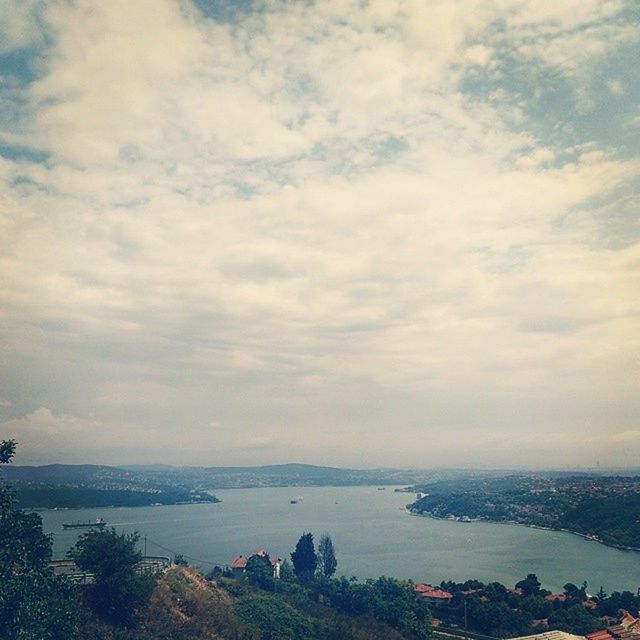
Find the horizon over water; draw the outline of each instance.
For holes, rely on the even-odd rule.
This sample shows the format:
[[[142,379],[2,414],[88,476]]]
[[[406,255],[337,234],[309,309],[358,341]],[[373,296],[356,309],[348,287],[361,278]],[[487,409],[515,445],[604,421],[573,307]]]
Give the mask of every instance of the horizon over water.
[[[337,575],[356,576],[361,579],[384,575],[436,584],[449,579],[459,581],[474,578],[487,582],[498,581],[510,587],[529,573],[536,573],[544,588],[560,592],[564,584],[588,582],[588,591],[595,593],[602,585],[607,592],[637,589],[640,585],[640,553],[614,549],[569,533],[543,530],[517,525],[478,522],[462,523],[410,516],[403,507],[413,499],[413,494],[395,493],[392,486],[381,492],[375,486],[353,487],[288,487],[220,490],[216,492],[222,503],[125,508],[56,510],[40,511],[45,532],[53,534],[54,559],[63,557],[83,530],[62,530],[62,522],[103,518],[119,532],[139,531],[142,545],[146,536],[148,555],[182,554],[205,572],[215,565],[228,566],[237,555],[247,555],[262,547],[287,560],[300,534],[311,531],[317,541],[322,533],[329,533],[334,540],[338,562]],[[304,503],[292,505],[289,500],[300,495],[304,497]]]

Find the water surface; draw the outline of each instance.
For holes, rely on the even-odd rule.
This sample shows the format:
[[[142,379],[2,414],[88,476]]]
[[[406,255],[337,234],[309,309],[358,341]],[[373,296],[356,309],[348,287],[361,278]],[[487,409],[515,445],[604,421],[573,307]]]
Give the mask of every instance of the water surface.
[[[461,523],[410,516],[403,507],[414,499],[413,494],[397,493],[389,486],[383,492],[374,487],[274,488],[221,490],[216,492],[222,503],[214,504],[52,511],[41,511],[45,531],[54,533],[54,558],[63,557],[82,531],[62,529],[62,522],[103,518],[119,531],[138,531],[142,538],[147,537],[147,554],[168,555],[175,551],[195,560],[191,563],[207,569],[216,564],[227,565],[239,554],[247,555],[260,548],[287,559],[302,532],[312,531],[317,539],[325,532],[332,536],[337,552],[339,574],[363,578],[384,575],[435,583],[448,579],[461,581],[474,577],[486,582],[496,580],[510,586],[530,573],[536,573],[545,587],[559,592],[567,581],[579,584],[586,580],[592,593],[602,586],[608,591],[628,589],[634,591],[640,586],[640,553],[614,549],[569,533],[540,530],[516,525],[484,523]],[[302,495],[303,503],[290,504],[290,500]]]

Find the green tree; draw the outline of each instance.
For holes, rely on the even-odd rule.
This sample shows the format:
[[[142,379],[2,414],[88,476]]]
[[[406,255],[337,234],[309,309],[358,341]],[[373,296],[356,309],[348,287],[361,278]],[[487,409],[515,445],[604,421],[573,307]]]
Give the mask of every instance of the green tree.
[[[246,569],[246,574],[250,582],[264,589],[273,590],[274,570],[269,557],[265,555],[253,555],[247,560]]]
[[[516,589],[520,589],[525,597],[526,596],[538,595],[540,591],[541,584],[537,578],[536,574],[528,574],[526,578],[520,581],[515,585]]]
[[[331,538],[327,533],[320,538],[318,549],[318,565],[320,571],[324,577],[329,578],[334,575],[337,568],[337,559],[336,559],[334,546]]]
[[[316,571],[318,560],[316,553],[312,533],[303,533],[297,542],[296,549],[291,554],[291,559],[294,566],[294,570],[299,580],[304,581],[309,581]]]
[[[43,533],[41,519],[37,514],[26,514],[15,507],[15,493],[6,486],[0,485],[0,637],[4,640],[70,640],[78,636],[80,620],[73,598],[72,588],[60,578],[56,578],[48,565],[51,558],[51,539]],[[16,446],[14,441],[0,441],[0,464],[8,464],[14,455]]]
[[[551,602],[546,601],[542,596],[528,596],[522,599],[521,610],[525,613],[532,619],[543,619],[548,617],[551,613],[553,609]]]
[[[179,566],[188,566],[188,562],[182,554],[178,553],[174,555],[174,564],[178,565]]]
[[[280,640],[313,640],[318,637],[318,623],[311,618],[299,612],[285,601],[267,596],[256,596],[240,600],[236,606],[236,612],[239,618],[247,624],[261,632],[261,637],[265,639]]]
[[[115,626],[132,627],[135,622],[136,614],[146,603],[153,589],[154,579],[146,575],[141,575],[136,572],[136,565],[141,559],[141,555],[137,548],[139,537],[138,533],[128,534],[117,534],[114,529],[108,530],[92,530],[82,535],[68,554],[83,571],[92,572],[96,581],[86,589],[87,604],[100,619]]]
[[[572,583],[568,583],[563,586],[564,592],[568,599],[573,600],[577,602],[583,602],[586,598],[586,592],[587,584],[588,583],[584,582],[581,588]]]
[[[584,635],[602,627],[600,619],[591,614],[580,604],[575,604],[567,609],[558,609],[549,616],[549,625],[551,629],[557,629],[579,635]]]

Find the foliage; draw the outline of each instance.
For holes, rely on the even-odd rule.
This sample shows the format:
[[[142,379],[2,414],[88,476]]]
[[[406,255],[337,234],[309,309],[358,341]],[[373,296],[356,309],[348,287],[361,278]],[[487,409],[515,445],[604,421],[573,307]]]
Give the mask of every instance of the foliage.
[[[313,535],[310,533],[303,533],[297,543],[295,550],[291,554],[291,558],[295,572],[298,578],[304,581],[310,580],[316,570],[318,561],[314,546]]]
[[[274,570],[268,556],[264,555],[253,555],[247,560],[246,569],[246,574],[250,582],[264,589],[272,590],[274,582]]]
[[[74,548],[70,550],[68,555],[74,560],[80,569],[94,574],[95,583],[86,588],[86,603],[98,618],[115,626],[130,627],[134,625],[136,613],[146,602],[153,588],[153,577],[140,575],[134,570],[142,555],[135,549],[139,538],[138,533],[128,534],[117,534],[113,528],[108,530],[92,530],[80,536]]]
[[[525,596],[520,604],[521,609],[531,620],[548,618],[553,609],[552,604],[539,595]]]
[[[295,580],[296,575],[291,563],[285,559],[281,562],[280,571],[280,575],[281,581],[286,582],[291,582]]]
[[[194,640],[216,638],[247,638],[252,636],[242,635],[243,626],[235,616],[232,599],[223,591],[210,584],[192,568],[176,567],[165,574],[154,590],[143,616],[140,627],[152,640]]]
[[[43,533],[41,519],[37,514],[27,514],[15,508],[15,500],[12,490],[0,485],[0,637],[4,640],[70,640],[77,637],[80,624],[78,612],[72,600],[71,588],[61,579],[56,578],[48,565],[51,555],[51,539]],[[0,464],[10,463],[15,451],[15,442],[3,440],[0,444]]]
[[[260,596],[253,596],[240,601],[236,606],[236,611],[241,620],[260,631],[265,639],[282,640],[314,640],[317,636],[317,623],[309,617],[301,614],[284,601],[270,597]]]
[[[595,538],[608,544],[637,548],[640,544],[640,477],[584,476],[541,477],[520,474],[516,475],[476,479],[466,478],[455,481],[442,481],[415,487],[416,491],[428,494],[409,506],[412,511],[439,517],[455,516],[498,521],[509,521],[557,529],[565,529]]]
[[[150,491],[127,489],[100,489],[92,487],[75,487],[46,484],[31,484],[16,483],[16,491],[19,507],[24,508],[79,508],[121,506],[132,507],[156,504],[170,505],[185,502],[220,502],[217,498],[205,494],[196,499],[186,489],[172,488]]]
[[[563,608],[555,610],[549,617],[549,625],[556,629],[580,635],[584,635],[603,627],[602,623],[591,614],[580,604],[575,604],[567,609]]]
[[[637,548],[640,544],[640,491],[626,495],[591,498],[585,498],[573,509],[567,512],[562,519],[562,526],[570,530],[595,536],[605,542]]]
[[[335,574],[337,567],[337,560],[335,555],[335,551],[332,539],[329,535],[326,534],[321,537],[318,547],[318,564],[321,574],[325,577],[330,578]]]
[[[586,592],[587,584],[588,583],[584,582],[581,588],[572,583],[568,583],[564,585],[563,589],[566,596],[575,603],[582,603],[587,597]]]
[[[617,616],[621,609],[628,611],[634,616],[640,615],[640,587],[638,593],[634,594],[629,591],[618,592],[614,590],[609,597],[604,599],[599,602],[599,613],[602,615]]]
[[[510,608],[505,601],[496,601],[484,602],[476,595],[469,598],[467,609],[468,613],[468,621],[469,627],[484,634],[499,637],[505,637],[523,635],[529,631],[529,619],[523,612]]]
[[[526,578],[516,583],[515,588],[521,590],[524,596],[530,596],[539,594],[540,590],[541,584],[535,574],[528,574]]]
[[[337,580],[318,580],[312,587],[334,608],[351,616],[369,616],[400,631],[409,638],[426,638],[430,636],[430,613],[427,603],[416,594],[411,583],[385,577],[381,577],[376,580],[368,580],[363,583],[343,577]]]
[[[183,555],[178,553],[179,554],[175,554],[174,559],[174,564],[181,566],[188,566],[188,562],[187,561]]]

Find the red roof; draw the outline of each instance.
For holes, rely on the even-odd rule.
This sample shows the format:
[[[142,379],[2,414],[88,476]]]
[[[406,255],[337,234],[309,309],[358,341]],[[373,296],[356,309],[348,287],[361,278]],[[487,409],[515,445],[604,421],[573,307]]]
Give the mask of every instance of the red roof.
[[[446,599],[450,599],[454,596],[451,593],[424,583],[419,583],[414,586],[414,591],[418,592],[421,596],[425,598],[442,600]]]
[[[562,602],[566,601],[567,597],[566,595],[561,593],[562,594],[552,594],[545,596],[545,600],[553,602],[554,601]]]
[[[268,558],[272,566],[275,566],[280,559],[281,558],[270,556],[266,550],[260,549],[247,558],[241,555],[234,559],[230,566],[231,569],[245,569],[249,558],[256,556]]]
[[[240,555],[231,563],[230,567],[233,569],[242,569],[246,568],[247,560],[247,558],[246,558],[241,555]]]
[[[590,640],[611,640],[613,636],[605,629],[604,629],[589,633],[584,636]]]
[[[627,611],[623,609],[622,612],[622,617],[620,621],[620,624],[628,628],[631,627],[639,626],[640,621],[634,617]]]

